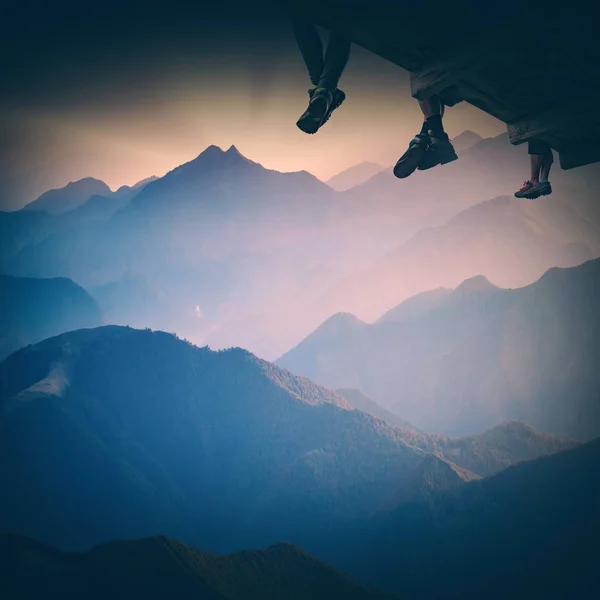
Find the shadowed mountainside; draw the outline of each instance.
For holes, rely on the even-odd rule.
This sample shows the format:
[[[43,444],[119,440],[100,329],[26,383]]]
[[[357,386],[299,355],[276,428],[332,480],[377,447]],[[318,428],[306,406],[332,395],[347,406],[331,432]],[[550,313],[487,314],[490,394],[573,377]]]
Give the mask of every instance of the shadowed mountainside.
[[[393,413],[385,409],[357,389],[339,389],[335,391],[344,398],[354,408],[375,416],[403,430],[406,438],[411,444],[428,452],[436,454],[464,469],[483,477],[488,476],[517,463],[556,453],[577,446],[577,442],[567,437],[547,434],[537,431],[525,423],[517,421],[505,422],[481,434],[459,438],[454,438],[436,434],[428,434],[420,431]]]
[[[597,541],[600,534],[600,504],[596,501],[600,490],[600,471],[597,466],[600,455],[600,439],[578,448],[511,467],[495,475],[443,493],[432,493],[425,501],[402,505],[398,509],[380,515],[344,541],[345,547],[360,546],[361,550],[345,563],[346,568],[366,583],[376,582],[379,587],[390,591],[401,590],[403,595],[413,600],[491,600],[543,598],[553,600],[566,600],[573,597],[594,598],[600,593],[600,579],[597,572]]]
[[[36,343],[44,339],[66,331],[88,327],[95,327],[101,324],[102,320],[98,305],[88,293],[69,279],[64,278],[48,279],[18,278],[0,274],[0,360],[19,348],[26,345]]]
[[[456,435],[477,433],[506,420],[522,420],[543,431],[562,433],[584,440],[600,435],[600,408],[597,401],[600,388],[597,365],[600,324],[600,258],[570,269],[552,269],[532,285],[512,290],[498,288],[481,276],[467,280],[446,297],[438,307],[411,320],[398,323],[386,320],[370,325],[350,315],[335,315],[278,361],[280,365],[329,387],[355,387],[376,398],[386,407],[421,429]]]
[[[164,532],[207,549],[221,551],[260,546],[284,539],[312,549],[326,531],[375,513],[381,505],[393,503],[400,487],[420,484],[411,476],[430,455],[411,443],[410,436],[374,417],[350,408],[341,397],[239,349],[219,352],[194,347],[167,334],[112,326],[63,334],[15,353],[0,365],[0,477],[4,492],[0,497],[0,528],[23,533],[63,548],[81,548],[113,538],[138,537]],[[457,484],[477,476],[452,465],[439,485],[446,486],[450,475]]]
[[[226,556],[220,556],[198,551],[186,546],[174,539],[162,536],[131,541],[114,541],[98,546],[83,554],[68,554],[21,536],[3,534],[0,538],[0,584],[5,600],[31,600],[43,597],[67,599],[143,598],[156,599],[169,597],[185,600],[244,600],[248,599],[327,600],[338,598],[353,600],[392,600],[397,597],[368,590],[345,575],[290,544],[278,544],[262,550],[246,551]]]

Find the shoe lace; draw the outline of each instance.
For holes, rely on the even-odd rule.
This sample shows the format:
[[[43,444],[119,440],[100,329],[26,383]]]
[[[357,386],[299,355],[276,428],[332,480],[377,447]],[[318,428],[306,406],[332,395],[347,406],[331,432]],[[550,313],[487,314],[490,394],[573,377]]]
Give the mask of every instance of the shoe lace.
[[[527,180],[526,180],[523,185],[520,189],[519,191],[525,190],[526,189],[532,185],[534,183]]]

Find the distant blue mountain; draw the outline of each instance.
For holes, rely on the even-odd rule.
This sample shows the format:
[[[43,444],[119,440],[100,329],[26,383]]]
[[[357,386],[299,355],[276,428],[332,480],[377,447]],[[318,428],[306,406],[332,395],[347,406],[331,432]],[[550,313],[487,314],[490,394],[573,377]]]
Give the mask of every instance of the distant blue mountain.
[[[25,211],[43,211],[52,214],[64,213],[74,209],[83,204],[91,197],[97,195],[109,195],[112,193],[109,187],[103,182],[93,178],[89,177],[67,184],[64,188],[50,190],[41,195],[40,197],[26,205],[22,210]]]
[[[21,347],[38,342],[46,338],[63,332],[86,327],[95,327],[101,324],[101,315],[98,306],[88,293],[72,281],[64,278],[50,279],[18,278],[0,274],[0,360]]]

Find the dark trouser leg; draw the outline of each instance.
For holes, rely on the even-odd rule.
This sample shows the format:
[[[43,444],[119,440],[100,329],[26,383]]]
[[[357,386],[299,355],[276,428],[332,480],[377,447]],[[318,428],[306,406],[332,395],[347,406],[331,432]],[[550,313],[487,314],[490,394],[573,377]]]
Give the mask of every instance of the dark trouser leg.
[[[320,36],[315,25],[309,21],[298,17],[294,17],[292,23],[296,39],[301,53],[306,64],[310,79],[313,85],[317,86],[324,70],[323,47]]]
[[[434,95],[423,100],[419,100],[419,105],[422,111],[426,120],[432,116],[437,115],[442,116],[442,105],[440,101],[439,96]]]
[[[331,32],[326,52],[322,74],[318,82],[318,86],[329,90],[333,90],[337,88],[339,80],[348,62],[350,52],[351,42],[336,32]]]

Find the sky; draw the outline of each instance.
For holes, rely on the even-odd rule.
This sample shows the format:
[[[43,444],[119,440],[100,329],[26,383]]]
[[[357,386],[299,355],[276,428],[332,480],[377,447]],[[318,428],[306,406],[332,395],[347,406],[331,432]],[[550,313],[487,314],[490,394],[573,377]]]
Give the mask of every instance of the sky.
[[[13,210],[36,198],[41,192],[90,175],[104,181],[113,189],[153,175],[160,176],[214,144],[226,148],[233,144],[246,156],[268,167],[282,171],[306,170],[324,180],[363,160],[393,165],[420,127],[422,117],[417,104],[410,96],[408,72],[355,45],[339,86],[347,93],[347,101],[316,136],[307,136],[294,126],[307,104],[308,77],[285,12],[269,1],[213,4],[128,3],[126,8],[111,0],[88,6],[59,3],[13,7],[8,23],[27,23],[26,28],[11,27],[1,42],[0,66],[6,79],[0,102],[0,209]],[[464,103],[446,111],[446,130],[452,136],[469,129],[487,137],[506,131],[503,123]]]

